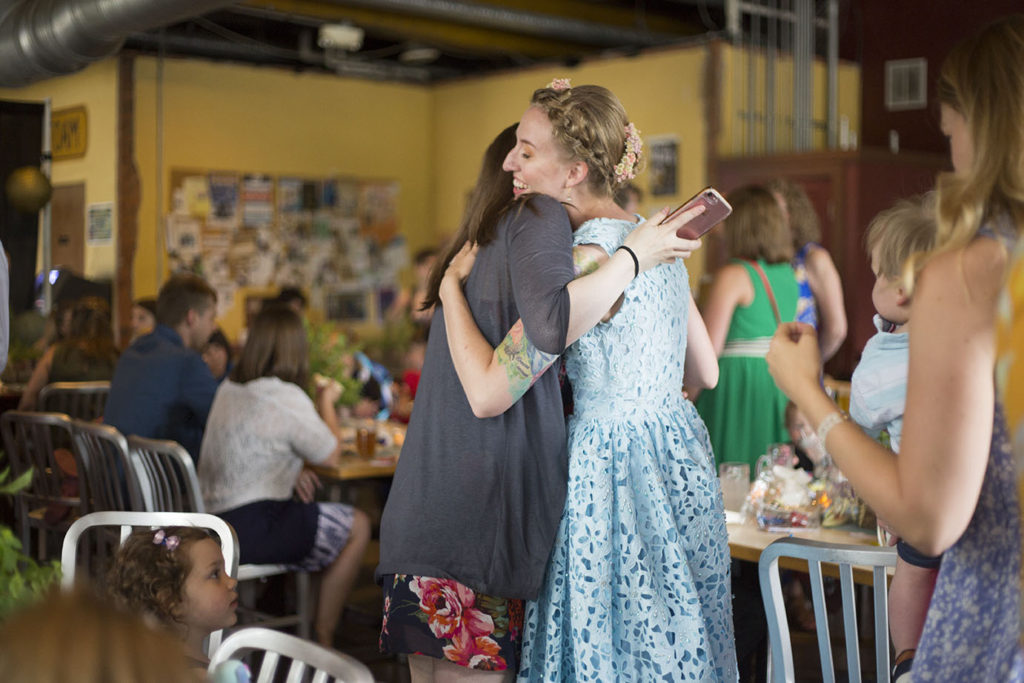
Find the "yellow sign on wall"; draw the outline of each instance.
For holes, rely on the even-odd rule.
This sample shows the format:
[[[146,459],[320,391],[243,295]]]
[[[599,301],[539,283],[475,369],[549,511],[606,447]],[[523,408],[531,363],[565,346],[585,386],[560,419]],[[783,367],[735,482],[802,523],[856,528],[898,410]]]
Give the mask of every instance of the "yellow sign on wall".
[[[87,115],[85,106],[78,106],[54,111],[51,116],[51,151],[53,160],[61,160],[81,157],[85,155],[87,147]]]

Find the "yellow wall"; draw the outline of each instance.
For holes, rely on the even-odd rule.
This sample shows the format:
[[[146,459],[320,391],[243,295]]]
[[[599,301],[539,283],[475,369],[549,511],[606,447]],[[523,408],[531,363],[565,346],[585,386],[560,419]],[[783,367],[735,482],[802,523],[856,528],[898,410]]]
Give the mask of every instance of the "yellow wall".
[[[666,205],[676,206],[707,184],[707,165],[709,153],[705,82],[707,62],[711,57],[711,45],[698,45],[690,47],[650,52],[639,56],[588,61],[577,67],[542,67],[435,87],[436,192],[435,221],[440,236],[452,233],[457,227],[466,196],[475,179],[483,151],[499,130],[518,119],[528,105],[532,91],[558,77],[570,77],[573,84],[595,83],[610,88],[620,99],[645,140],[659,136],[674,137],[678,142],[677,195],[651,197],[647,170],[641,171],[635,182],[646,193],[642,208],[647,215]],[[741,146],[743,131],[730,126],[729,113],[735,110],[737,98],[736,83],[745,81],[746,57],[723,42],[720,91],[721,124],[716,148],[724,155]],[[859,130],[859,68],[846,63],[840,65],[839,113],[849,118],[851,132]],[[814,118],[823,120],[826,115],[826,67],[819,61],[814,68]],[[776,115],[781,120],[791,108],[791,95],[781,95],[791,88],[791,79],[779,76]],[[693,284],[703,274],[703,258],[699,253],[687,263]],[[824,130],[813,134],[813,147],[822,150],[826,145]],[[780,73],[788,65],[780,60]],[[745,89],[738,95],[745,100]]]
[[[569,77],[574,85],[593,83],[609,88],[619,97],[644,139],[660,136],[674,136],[678,139],[679,164],[677,172],[678,195],[653,197],[649,196],[647,173],[642,170],[635,182],[646,192],[642,209],[652,212],[663,206],[679,204],[706,184],[707,137],[704,113],[703,86],[706,50],[698,47],[645,54],[637,57],[589,61],[575,68],[551,66],[520,71],[435,87],[434,136],[437,150],[435,164],[437,198],[435,220],[440,235],[447,235],[456,230],[466,197],[475,180],[484,149],[501,129],[517,120],[528,106],[533,91],[548,84],[554,78]],[[694,259],[689,265],[692,279],[700,276],[702,266],[701,259]]]
[[[141,57],[135,61],[135,150],[141,184],[139,231],[133,270],[135,297],[154,295],[163,279],[162,215],[168,211],[171,169],[227,170],[313,177],[339,175],[397,180],[400,184],[399,221],[410,251],[437,243],[455,230],[486,146],[501,128],[519,119],[533,91],[557,77],[571,77],[573,84],[598,83],[616,92],[645,139],[669,135],[678,141],[677,195],[653,198],[648,193],[641,208],[647,213],[679,203],[705,185],[709,147],[704,82],[711,45],[697,45],[624,57],[586,61],[575,67],[546,66],[429,87],[374,82],[276,69],[179,59],[164,59],[161,76],[156,58]],[[87,181],[87,202],[116,201],[116,59],[97,63],[80,73],[16,90],[0,91],[0,98],[30,100],[52,97],[55,109],[84,103],[89,112],[89,148],[85,159],[54,163],[54,183]],[[738,131],[729,122],[737,100],[746,97],[735,85],[742,77],[747,59],[723,43],[721,72],[721,122],[716,148],[726,155],[736,148]],[[839,108],[855,134],[859,129],[859,72],[855,66],[842,64]],[[115,246],[86,248],[86,276],[113,275]],[[235,305],[220,322],[234,339],[243,324],[242,302],[247,291],[240,291]],[[825,118],[824,66],[815,65],[815,118]],[[694,283],[702,274],[704,261],[699,254],[688,263]],[[776,116],[786,117],[788,104],[778,95]],[[648,192],[647,171],[641,171],[636,183]],[[824,133],[815,134],[814,147],[824,148]],[[162,130],[158,131],[158,102],[162,112]],[[788,81],[780,77],[778,90],[786,90]],[[162,151],[162,164],[158,168],[158,146]]]
[[[53,110],[84,105],[87,112],[87,152],[82,158],[53,161],[50,181],[55,185],[85,183],[85,205],[103,202],[114,202],[114,239],[108,244],[91,246],[86,242],[84,249],[85,276],[92,278],[112,278],[115,272],[116,256],[116,130],[117,121],[116,100],[116,60],[110,59],[92,65],[81,72],[48,80],[25,87],[13,89],[0,89],[0,99],[40,102],[50,97]]]
[[[138,247],[134,265],[135,297],[155,294],[158,287],[157,267],[158,213],[156,197],[158,181],[162,180],[162,213],[168,210],[171,169],[232,170],[314,178],[337,175],[398,180],[400,187],[398,214],[411,253],[434,240],[432,183],[431,92],[425,87],[340,78],[322,74],[299,74],[283,70],[188,60],[164,60],[162,80],[158,80],[156,58],[140,58],[136,63],[136,154],[142,185]],[[220,321],[228,335],[234,338],[243,325],[244,292],[239,292],[234,307]],[[158,89],[162,89],[163,130],[159,140],[156,123]],[[157,169],[157,143],[162,142],[163,164]]]
[[[720,127],[716,150],[723,156],[762,155],[768,153],[764,124],[766,80],[762,77],[766,70],[763,52],[742,50],[722,42]],[[775,130],[775,153],[793,152],[793,138],[791,125],[793,113],[793,64],[791,59],[779,57],[775,61],[775,87],[773,115]],[[840,61],[838,68],[839,83],[837,108],[839,116],[847,118],[851,131],[856,134],[860,127],[860,71],[858,65]],[[827,65],[819,59],[813,64],[812,107],[811,119],[817,123],[827,121]],[[812,149],[827,149],[827,132],[822,126],[812,129]],[[747,141],[747,120],[742,115],[752,108],[756,116],[752,141]],[[748,74],[752,71],[756,76],[752,103],[748,91]]]

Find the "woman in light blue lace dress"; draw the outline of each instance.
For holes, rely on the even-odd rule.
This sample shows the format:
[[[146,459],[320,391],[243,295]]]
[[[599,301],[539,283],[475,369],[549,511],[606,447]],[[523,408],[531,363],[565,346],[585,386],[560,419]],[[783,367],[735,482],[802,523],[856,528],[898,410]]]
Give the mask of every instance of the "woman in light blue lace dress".
[[[818,384],[820,363],[816,340],[810,328],[795,323],[780,326],[767,357],[772,376],[818,430],[821,441],[862,498],[903,538],[930,556],[945,553],[910,674],[913,681],[1024,681],[1019,633],[1021,537],[1012,459],[1002,410],[994,395],[996,303],[1004,283],[1009,253],[1024,227],[1024,44],[1024,14],[1004,18],[956,47],[947,58],[938,79],[942,131],[949,137],[954,172],[938,177],[937,246],[917,278],[913,301],[914,328],[910,338],[907,398],[899,458],[894,457],[840,414]]]
[[[630,284],[614,316],[584,335],[566,352],[566,368],[573,387],[575,410],[569,425],[569,480],[564,510],[540,595],[527,603],[519,678],[527,681],[736,680],[726,527],[720,492],[706,429],[692,405],[681,394],[685,366],[696,370],[695,383],[713,384],[717,377],[713,348],[690,296],[686,267],[677,260],[642,273]],[[613,203],[610,189],[625,177],[605,159],[620,160],[608,152],[579,158],[605,141],[579,138],[608,128],[626,135],[609,134],[611,149],[625,150],[619,168],[627,161],[633,133],[619,104],[611,115],[593,116],[589,102],[598,92],[618,104],[610,93],[592,85],[563,90],[540,89],[519,125],[518,142],[505,161],[519,191],[540,191],[560,198],[570,214],[577,253],[600,263],[618,250],[636,222]],[[530,380],[551,364],[554,357],[539,355],[523,337],[493,350],[478,333],[456,286],[470,262],[456,260],[448,271],[443,307],[453,359],[472,406],[483,396],[503,395],[506,403],[516,401]],[[576,160],[566,174],[544,164],[536,143],[553,139],[558,142],[557,156]]]

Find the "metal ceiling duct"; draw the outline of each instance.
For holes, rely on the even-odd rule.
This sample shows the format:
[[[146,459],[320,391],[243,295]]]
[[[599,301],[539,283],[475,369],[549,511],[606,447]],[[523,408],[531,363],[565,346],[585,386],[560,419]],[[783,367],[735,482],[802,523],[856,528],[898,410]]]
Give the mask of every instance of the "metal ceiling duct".
[[[17,87],[48,78],[75,72],[93,62],[115,54],[128,34],[170,24],[233,4],[233,0],[22,0],[10,6],[0,19],[0,87]]]
[[[332,4],[448,21],[497,30],[505,30],[547,39],[617,47],[627,46],[642,47],[668,43],[679,40],[679,36],[663,34],[556,16],[549,14],[499,7],[487,4],[454,0],[326,0]]]

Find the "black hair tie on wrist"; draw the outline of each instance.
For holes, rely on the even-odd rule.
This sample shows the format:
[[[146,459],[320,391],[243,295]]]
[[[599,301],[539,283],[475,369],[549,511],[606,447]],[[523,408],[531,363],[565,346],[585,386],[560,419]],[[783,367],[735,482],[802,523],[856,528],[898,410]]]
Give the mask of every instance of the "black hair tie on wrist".
[[[623,250],[627,252],[631,257],[633,261],[634,265],[634,279],[638,276],[640,271],[639,266],[639,261],[637,256],[633,250],[629,247],[625,245],[621,245],[615,251]]]

